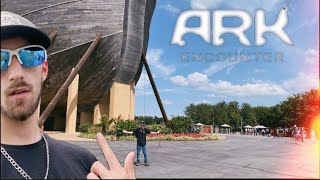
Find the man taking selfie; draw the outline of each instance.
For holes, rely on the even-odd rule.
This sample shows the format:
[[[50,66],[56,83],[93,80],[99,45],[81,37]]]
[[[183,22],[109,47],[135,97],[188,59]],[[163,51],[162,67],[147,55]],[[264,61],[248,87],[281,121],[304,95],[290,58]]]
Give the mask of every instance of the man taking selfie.
[[[25,18],[13,13],[5,11],[1,11],[1,179],[82,179],[86,178],[95,179],[114,179],[119,178],[124,179],[135,178],[133,161],[135,156],[134,152],[129,153],[124,162],[124,167],[122,167],[117,158],[109,146],[106,140],[101,133],[97,133],[97,140],[109,166],[108,168],[98,161],[95,156],[85,149],[65,142],[56,140],[48,136],[41,131],[38,125],[39,119],[36,112],[40,98],[42,86],[48,74],[47,50],[50,45],[50,40],[46,34],[41,31],[31,22]]]

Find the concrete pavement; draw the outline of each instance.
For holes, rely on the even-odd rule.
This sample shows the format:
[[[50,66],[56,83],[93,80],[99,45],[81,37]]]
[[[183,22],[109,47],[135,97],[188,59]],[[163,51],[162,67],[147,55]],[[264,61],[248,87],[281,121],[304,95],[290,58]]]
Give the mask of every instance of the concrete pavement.
[[[319,178],[319,142],[313,145],[308,138],[304,144],[300,145],[293,143],[294,140],[290,138],[264,137],[258,136],[234,135],[227,135],[227,139],[215,141],[164,141],[160,142],[156,141],[151,141],[147,142],[148,156],[150,166],[139,166],[135,168],[137,178]],[[136,146],[136,142],[132,141],[114,141],[109,143],[120,161],[123,162],[128,152],[135,151]],[[102,162],[106,165],[106,162],[100,149],[96,141],[69,141],[69,142],[85,148],[91,152]],[[141,151],[140,159],[143,160],[143,155]]]

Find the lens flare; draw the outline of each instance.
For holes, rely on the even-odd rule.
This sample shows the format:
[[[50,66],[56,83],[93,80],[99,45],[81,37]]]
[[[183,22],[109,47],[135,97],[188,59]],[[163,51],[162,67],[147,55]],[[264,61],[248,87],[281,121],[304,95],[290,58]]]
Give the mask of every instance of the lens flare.
[[[311,126],[314,131],[319,132],[320,130],[320,114],[318,114],[314,119],[312,123],[312,126]]]
[[[319,178],[320,176],[320,141],[319,143],[320,135],[320,113],[318,113],[318,114],[313,120],[311,128],[316,132],[316,138],[317,140],[315,148],[313,149],[314,153],[311,152],[311,154],[316,154],[315,159],[317,159],[318,167],[319,167],[318,170]]]

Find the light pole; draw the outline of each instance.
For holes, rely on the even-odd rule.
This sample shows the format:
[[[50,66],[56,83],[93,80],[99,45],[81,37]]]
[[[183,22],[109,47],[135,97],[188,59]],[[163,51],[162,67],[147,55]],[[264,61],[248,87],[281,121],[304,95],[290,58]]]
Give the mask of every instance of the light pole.
[[[215,134],[214,120],[214,117],[212,117],[213,121],[212,124],[213,122],[213,130]]]
[[[242,122],[243,120],[241,116],[241,128],[240,126],[241,130],[241,135],[243,133],[242,124],[244,123]]]
[[[214,116],[213,119],[212,117],[213,121],[212,124],[213,122],[213,128],[214,126]]]

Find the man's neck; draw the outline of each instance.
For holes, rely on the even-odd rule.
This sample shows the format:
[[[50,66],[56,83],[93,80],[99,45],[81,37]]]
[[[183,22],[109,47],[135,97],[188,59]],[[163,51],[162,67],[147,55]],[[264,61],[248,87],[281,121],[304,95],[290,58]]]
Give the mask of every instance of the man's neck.
[[[35,114],[31,116],[26,120],[24,121],[20,121],[9,119],[5,116],[1,114],[1,144],[14,145],[23,145],[32,144],[38,142],[41,138],[40,130],[38,126],[38,119],[36,115]]]

